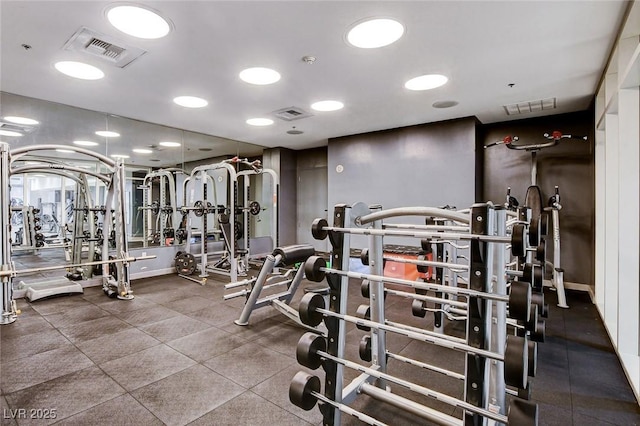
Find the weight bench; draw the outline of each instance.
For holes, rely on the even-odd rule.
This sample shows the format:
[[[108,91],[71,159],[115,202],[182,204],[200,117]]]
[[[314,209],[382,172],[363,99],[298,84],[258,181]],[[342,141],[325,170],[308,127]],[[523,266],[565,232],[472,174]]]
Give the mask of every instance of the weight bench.
[[[249,318],[254,309],[270,305],[305,328],[309,328],[300,321],[298,312],[289,305],[293,297],[304,277],[304,268],[300,267],[288,270],[285,274],[274,273],[275,267],[293,265],[304,262],[316,252],[312,245],[293,245],[275,248],[272,254],[268,255],[257,277],[225,285],[225,289],[229,289],[244,286],[249,288],[223,296],[225,300],[246,295],[247,300],[239,319],[233,322],[243,327],[249,324]],[[288,290],[260,298],[262,290],[286,284]]]

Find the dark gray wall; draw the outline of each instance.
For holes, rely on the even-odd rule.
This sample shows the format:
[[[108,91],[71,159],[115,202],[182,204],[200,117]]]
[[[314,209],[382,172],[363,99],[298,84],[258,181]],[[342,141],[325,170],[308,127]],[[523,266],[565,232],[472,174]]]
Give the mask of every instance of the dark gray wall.
[[[297,200],[297,173],[296,152],[285,148],[266,149],[263,153],[263,167],[275,170],[279,177],[280,183],[280,189],[278,201],[279,218],[278,222],[279,240],[279,245],[289,245],[296,244]]]
[[[559,185],[562,209],[560,213],[561,243],[561,265],[565,270],[564,281],[594,285],[594,273],[595,173],[593,151],[594,137],[593,132],[594,126],[593,111],[584,112],[492,124],[483,126],[483,138],[484,144],[503,139],[506,135],[517,135],[522,143],[544,143],[543,134],[558,130],[565,134],[588,135],[588,142],[573,140],[564,140],[559,145],[544,149],[538,153],[538,184],[542,191],[544,204],[553,193],[554,186]],[[512,188],[511,193],[523,205],[526,191],[531,182],[530,172],[531,154],[523,151],[508,150],[505,146],[500,145],[485,150],[483,198],[503,205],[508,185]],[[548,259],[552,259],[552,238],[548,238]]]
[[[327,182],[327,147],[312,149],[298,152],[297,159],[297,174],[298,178],[297,197],[297,242],[311,244],[319,251],[328,251],[327,241],[319,241],[314,239],[311,234],[311,227],[313,220],[320,217],[327,218],[328,189]]]
[[[344,137],[328,140],[328,208],[332,211],[335,204],[341,203],[352,204],[359,201],[369,204],[381,204],[385,209],[406,206],[434,206],[451,205],[460,209],[469,207],[475,201],[476,157],[476,128],[477,122],[475,118],[460,119]],[[394,241],[387,243],[413,243],[409,241]],[[415,223],[420,223],[420,219],[415,218]]]

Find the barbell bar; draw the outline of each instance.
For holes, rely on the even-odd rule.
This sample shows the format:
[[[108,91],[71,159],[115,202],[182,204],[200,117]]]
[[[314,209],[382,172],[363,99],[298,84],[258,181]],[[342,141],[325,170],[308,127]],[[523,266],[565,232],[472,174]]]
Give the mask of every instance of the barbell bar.
[[[289,399],[295,405],[307,411],[311,410],[315,405],[318,400],[330,405],[345,413],[357,418],[367,424],[375,426],[388,426],[374,418],[352,408],[346,405],[332,400],[320,393],[320,380],[318,376],[314,376],[300,370],[293,378],[289,390]]]
[[[318,326],[324,317],[331,317],[361,326],[395,333],[415,340],[438,345],[442,347],[464,352],[468,354],[498,361],[505,362],[505,381],[508,385],[520,388],[525,388],[527,383],[528,359],[526,350],[527,344],[524,338],[508,334],[504,354],[502,354],[471,346],[467,344],[455,342],[445,338],[407,330],[396,327],[349,315],[337,313],[326,309],[324,299],[322,295],[307,292],[302,298],[298,307],[300,320],[306,325],[314,327]]]
[[[326,352],[326,341],[324,337],[311,332],[307,332],[301,337],[296,348],[296,357],[299,363],[304,366],[311,369],[316,369],[322,365],[322,359],[328,360],[342,365],[346,367],[385,381],[398,385],[416,393],[477,414],[504,424],[511,424],[520,426],[520,423],[510,422],[508,417],[482,408],[442,393],[377,370],[351,361],[334,356]],[[525,349],[524,358],[527,359],[527,353]]]
[[[305,263],[305,275],[307,279],[316,282],[322,281],[327,273],[335,274],[360,280],[367,279],[371,281],[385,282],[407,286],[418,289],[438,291],[451,294],[472,297],[476,297],[508,303],[512,312],[512,318],[525,320],[529,318],[529,307],[531,303],[531,289],[529,285],[524,286],[512,285],[512,289],[509,295],[501,295],[483,292],[465,288],[454,287],[425,282],[419,282],[396,278],[350,271],[343,271],[325,267],[326,261],[322,258],[318,256],[310,256]]]
[[[393,229],[355,228],[349,228],[329,226],[327,220],[323,218],[316,218],[312,225],[312,234],[315,239],[320,240],[324,240],[328,235],[329,231],[359,235],[413,237],[418,238],[425,238],[439,240],[463,240],[489,242],[510,244],[518,244],[518,242],[507,236],[498,236],[464,233],[441,232],[421,231],[417,230],[413,232],[408,232],[411,230]],[[523,240],[520,244],[525,244]]]
[[[61,269],[67,269],[88,266],[119,263],[132,262],[143,260],[153,259],[157,257],[156,255],[147,255],[145,256],[120,258],[82,263],[63,265],[58,265],[46,267],[24,269],[22,270],[4,269],[0,270],[0,277],[10,276],[12,277],[17,275],[49,271]]]

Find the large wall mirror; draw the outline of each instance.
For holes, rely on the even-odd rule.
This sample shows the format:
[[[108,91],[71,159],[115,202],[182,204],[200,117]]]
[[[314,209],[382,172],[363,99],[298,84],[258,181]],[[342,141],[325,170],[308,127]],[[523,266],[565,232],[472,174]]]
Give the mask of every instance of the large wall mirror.
[[[135,120],[8,93],[0,92],[0,141],[8,143],[11,150],[37,145],[63,145],[67,147],[37,152],[11,167],[58,164],[86,170],[87,196],[96,207],[102,204],[106,190],[105,183],[91,174],[103,172],[99,161],[70,150],[79,148],[89,150],[111,158],[122,157],[126,167],[126,221],[130,247],[168,245],[165,238],[152,238],[146,230],[156,227],[155,216],[147,209],[159,192],[160,179],[148,179],[149,174],[161,169],[175,170],[177,197],[175,204],[179,207],[183,205],[182,182],[196,165],[214,163],[234,156],[258,158],[262,155],[263,147],[256,145]],[[23,212],[29,207],[36,209],[40,214],[39,230],[48,244],[63,243],[65,236],[71,231],[78,197],[78,182],[55,171],[55,166],[48,171],[43,165],[42,169],[11,175],[10,179],[12,208],[14,212],[12,219],[12,243],[15,253],[19,253],[22,242]]]

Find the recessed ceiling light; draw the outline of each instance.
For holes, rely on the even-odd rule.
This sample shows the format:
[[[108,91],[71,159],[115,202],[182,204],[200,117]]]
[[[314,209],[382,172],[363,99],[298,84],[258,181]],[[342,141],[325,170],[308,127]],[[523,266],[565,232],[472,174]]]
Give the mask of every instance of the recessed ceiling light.
[[[157,159],[150,159],[149,161],[155,162],[159,162],[161,160]]]
[[[129,155],[123,154],[111,154],[111,157],[114,158],[121,158],[125,159],[126,158],[130,158]]]
[[[242,71],[239,75],[240,79],[248,83],[258,85],[266,85],[274,83],[280,80],[281,76],[278,72],[272,69],[260,67],[253,68],[249,68]]]
[[[23,136],[21,133],[13,131],[0,129],[0,135],[7,136]]]
[[[433,89],[441,86],[447,83],[448,79],[447,77],[442,75],[436,74],[431,74],[429,75],[424,75],[413,78],[409,80],[405,83],[405,88],[416,91],[427,90]]]
[[[75,153],[76,151],[68,149],[56,149],[55,151],[62,153]]]
[[[53,66],[60,72],[68,76],[75,78],[87,80],[97,80],[104,77],[104,72],[98,68],[88,64],[72,61],[62,61],[57,63]]]
[[[199,148],[199,151],[205,152],[209,152],[212,151],[212,148]]]
[[[348,43],[356,47],[363,48],[377,48],[389,45],[401,38],[404,32],[404,28],[402,24],[395,20],[387,18],[374,18],[356,24],[348,31],[347,38]]]
[[[74,144],[82,146],[96,146],[99,144],[97,143],[92,141],[80,140],[76,140],[72,142],[74,143]]]
[[[119,133],[112,131],[96,131],[95,133],[96,135],[109,138],[114,137],[119,137],[120,135]]]
[[[311,105],[311,108],[317,111],[333,111],[341,109],[345,106],[342,102],[333,100],[322,101],[316,102]]]
[[[173,102],[181,106],[189,108],[200,108],[204,107],[208,105],[208,101],[204,99],[198,97],[188,96],[180,96],[173,99]]]
[[[159,143],[159,145],[166,147],[178,147],[182,145],[178,142],[170,141],[164,141]]]
[[[432,106],[435,108],[450,108],[458,105],[458,101],[446,100],[444,101],[438,101],[433,103]]]
[[[271,125],[275,122],[274,121],[268,118],[253,118],[246,120],[246,123],[253,126],[266,126]]]
[[[295,129],[290,129],[292,130],[289,130],[285,133],[292,135],[299,135],[304,133],[303,131]]]
[[[149,149],[140,148],[136,148],[132,150],[133,152],[141,154],[149,154],[153,152],[153,151]]]
[[[162,17],[156,12],[149,9],[137,6],[125,5],[110,8],[107,13],[107,18],[112,25],[119,30],[129,35],[140,38],[147,39],[156,39],[164,37],[170,32],[171,28],[169,21]]]
[[[36,120],[30,118],[14,116],[6,116],[3,118],[7,121],[18,124],[29,125],[36,125],[40,123]]]

